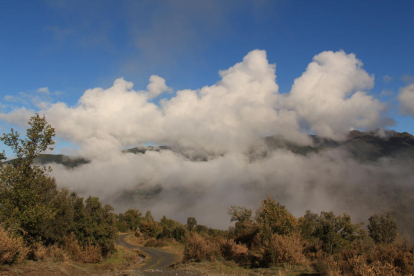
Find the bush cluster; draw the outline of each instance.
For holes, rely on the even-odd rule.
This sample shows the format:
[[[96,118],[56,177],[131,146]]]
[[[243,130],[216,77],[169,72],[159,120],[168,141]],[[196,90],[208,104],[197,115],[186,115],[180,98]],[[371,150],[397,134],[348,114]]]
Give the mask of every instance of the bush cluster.
[[[316,214],[309,211],[302,217],[297,219],[282,205],[275,202],[271,197],[264,200],[254,216],[252,211],[242,207],[232,206],[229,210],[230,220],[235,222],[235,226],[230,228],[224,237],[207,232],[190,232],[185,242],[184,261],[191,262],[225,260],[230,260],[243,265],[249,265],[253,267],[266,267],[283,265],[287,264],[292,265],[313,266],[320,273],[324,275],[414,275],[414,258],[413,249],[405,242],[399,241],[395,222],[389,214],[377,214],[369,218],[368,233],[362,228],[362,224],[353,224],[349,215],[345,214],[337,216],[332,212],[323,212]]]

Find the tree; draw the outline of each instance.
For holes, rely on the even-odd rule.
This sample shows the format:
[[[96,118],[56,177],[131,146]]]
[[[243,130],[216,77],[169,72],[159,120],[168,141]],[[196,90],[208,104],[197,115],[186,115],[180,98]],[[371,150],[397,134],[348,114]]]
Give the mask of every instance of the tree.
[[[341,216],[335,216],[333,212],[321,212],[321,214],[317,217],[309,215],[307,218],[316,219],[315,222],[312,235],[322,241],[322,247],[325,252],[332,253],[336,252],[349,245],[353,241],[363,237],[362,233],[360,228],[362,224],[351,224],[351,217],[345,213]]]
[[[188,217],[187,220],[187,225],[186,223],[187,228],[189,231],[193,231],[194,229],[197,224],[197,220],[193,217]]]
[[[117,217],[118,221],[118,228],[119,230],[124,229],[121,231],[125,232],[129,230],[132,231],[136,231],[140,226],[142,222],[142,214],[139,210],[133,209],[128,209],[124,214],[120,213]]]
[[[368,227],[367,225],[369,235],[374,241],[374,242],[378,244],[391,243],[395,241],[397,237],[398,233],[397,225],[395,221],[391,216],[390,211],[385,214],[379,214],[381,215],[376,214],[370,217]]]
[[[50,169],[35,165],[34,160],[43,152],[51,147],[54,143],[53,139],[55,132],[51,125],[47,123],[45,117],[41,117],[37,114],[30,119],[29,124],[30,128],[27,130],[25,139],[21,139],[19,133],[11,128],[11,133],[7,134],[3,134],[0,138],[7,146],[11,147],[17,158],[10,162],[1,164],[0,171],[0,220],[8,227],[14,229],[18,229],[32,239],[39,240],[47,238],[47,227],[48,223],[55,215],[51,200],[57,193],[55,179],[47,175]],[[4,158],[4,153],[0,158]]]
[[[235,225],[233,233],[234,237],[237,242],[250,243],[252,239],[256,233],[257,229],[257,224],[253,221],[252,216],[252,210],[244,207],[232,206],[228,209],[228,213],[231,217],[231,222],[235,221]]]
[[[228,213],[231,217],[231,222],[233,222],[234,221],[243,223],[248,221],[252,221],[252,210],[244,207],[235,206],[231,206],[228,210]]]
[[[261,207],[259,209],[256,214],[256,219],[259,225],[260,231],[262,238],[266,240],[270,240],[272,234],[286,235],[293,232],[297,224],[297,219],[282,205],[278,203],[269,196],[268,198],[262,201]]]

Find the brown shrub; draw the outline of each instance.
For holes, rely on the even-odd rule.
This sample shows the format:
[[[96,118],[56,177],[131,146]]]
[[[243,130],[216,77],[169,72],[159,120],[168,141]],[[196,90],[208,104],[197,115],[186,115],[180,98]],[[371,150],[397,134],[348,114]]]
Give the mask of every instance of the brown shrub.
[[[63,247],[65,251],[67,251],[73,260],[78,261],[84,263],[96,263],[102,261],[102,251],[101,247],[97,245],[93,245],[92,242],[89,242],[82,247],[78,243],[73,232],[69,236],[64,238],[64,243]]]
[[[306,241],[305,239],[305,244],[303,252],[305,256],[309,259],[313,261],[315,260],[319,260],[324,257],[324,252],[322,248],[322,242],[318,239],[316,239],[312,241]]]
[[[14,264],[21,263],[25,258],[29,252],[29,248],[25,246],[22,238],[18,237],[13,237],[13,233],[4,229],[0,225],[0,264]]]
[[[301,238],[299,234],[294,233],[291,235],[283,236],[276,234],[272,234],[270,241],[263,244],[264,248],[263,253],[263,257],[262,261],[264,266],[274,265],[282,263],[297,264],[310,264],[303,253],[304,247],[304,243]]]
[[[338,262],[336,262],[333,256],[327,256],[325,257],[317,260],[314,264],[315,269],[320,273],[323,275],[335,276],[344,275],[342,272],[341,268],[339,267]]]
[[[78,260],[83,263],[97,263],[101,261],[102,259],[102,254],[101,247],[97,245],[94,245],[90,242],[88,242],[82,249],[80,252]]]
[[[186,240],[183,261],[201,261],[206,260],[211,261],[215,261],[216,259],[221,257],[220,247],[218,243],[214,241],[211,237],[205,237],[200,235],[196,233],[191,233]]]
[[[338,271],[343,275],[358,275],[362,276],[379,275],[414,275],[414,257],[413,253],[408,247],[406,243],[400,242],[396,242],[389,244],[376,245],[368,242],[355,242],[350,249],[345,250],[334,256],[327,257],[317,262],[316,268],[320,273],[330,275],[337,275],[333,273]]]
[[[60,248],[56,245],[52,245],[47,248],[47,256],[52,258],[55,261],[67,261],[69,260],[69,256],[68,255],[64,250]]]
[[[30,248],[30,252],[29,254],[31,258],[32,259],[37,261],[45,259],[47,256],[47,248],[41,243],[34,243]]]
[[[218,243],[220,247],[220,251],[223,257],[229,260],[233,260],[237,262],[243,262],[247,261],[248,254],[248,250],[247,246],[242,244],[238,244],[232,239],[227,239],[219,237],[217,237],[216,240]]]

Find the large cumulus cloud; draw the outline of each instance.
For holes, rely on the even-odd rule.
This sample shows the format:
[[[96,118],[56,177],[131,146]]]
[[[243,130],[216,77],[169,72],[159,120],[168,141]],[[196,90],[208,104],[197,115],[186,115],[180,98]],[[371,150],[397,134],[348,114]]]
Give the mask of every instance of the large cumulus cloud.
[[[286,106],[296,111],[298,117],[304,127],[307,127],[317,135],[334,139],[343,139],[351,128],[364,129],[372,129],[381,126],[382,122],[381,114],[385,108],[384,104],[365,92],[373,87],[374,77],[369,75],[366,71],[362,69],[362,62],[353,54],[348,55],[342,51],[337,52],[324,52],[315,56],[302,76],[296,79],[288,96],[285,102]]]
[[[63,103],[56,103],[41,111],[55,127],[58,134],[73,143],[78,144],[85,155],[96,155],[111,148],[118,149],[139,144],[151,143],[166,144],[199,149],[212,153],[239,152],[246,150],[256,138],[267,135],[277,134],[299,144],[310,143],[306,134],[310,131],[321,136],[336,139],[342,139],[350,128],[373,129],[383,125],[381,114],[385,105],[366,92],[373,86],[373,78],[362,67],[362,63],[352,54],[347,55],[343,52],[324,52],[316,56],[301,77],[296,79],[290,93],[279,94],[276,79],[276,66],[268,62],[265,51],[255,50],[246,55],[241,62],[219,73],[221,78],[216,84],[196,90],[180,90],[170,99],[162,98],[162,93],[173,90],[166,85],[164,78],[157,76],[151,76],[147,91],[133,91],[133,84],[121,78],[116,80],[113,86],[107,89],[97,88],[87,90],[79,100],[76,106],[71,107]],[[21,109],[8,114],[1,114],[0,119],[16,122],[16,117],[23,122],[27,121],[27,110]],[[158,105],[153,99],[157,97],[161,98]]]

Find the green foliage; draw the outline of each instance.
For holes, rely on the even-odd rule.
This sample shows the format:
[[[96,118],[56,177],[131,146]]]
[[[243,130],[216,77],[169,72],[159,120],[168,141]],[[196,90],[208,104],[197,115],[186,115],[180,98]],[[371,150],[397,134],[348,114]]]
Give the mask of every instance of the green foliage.
[[[117,215],[117,227],[119,231],[123,232],[132,231],[136,231],[140,226],[143,220],[142,215],[140,211],[136,209],[130,209],[125,212],[126,213],[121,213]]]
[[[44,117],[42,119],[38,114],[30,119],[29,124],[32,127],[27,130],[27,138],[21,139],[20,134],[12,129],[10,134],[4,134],[0,138],[6,145],[11,147],[17,158],[10,163],[1,165],[0,170],[0,204],[2,207],[0,210],[0,220],[4,223],[6,227],[13,229],[19,229],[30,239],[35,240],[47,239],[47,230],[48,222],[53,219],[56,214],[51,200],[56,196],[57,192],[55,180],[46,174],[49,170],[44,167],[34,166],[33,161],[38,155],[53,145],[54,130],[46,121]]]
[[[160,222],[155,221],[150,211],[147,211],[144,217],[140,227],[140,231],[148,236],[156,238],[162,233],[163,229],[159,223]]]
[[[173,234],[172,232],[173,237],[176,241],[183,242],[184,242],[186,237],[187,231],[186,227],[180,224],[180,225],[175,226],[173,229]]]
[[[369,236],[373,239],[375,243],[380,244],[391,243],[395,241],[397,237],[398,233],[397,229],[397,225],[395,221],[391,216],[390,212],[387,212],[387,214],[379,214],[381,215],[376,214],[370,217],[368,227]]]
[[[231,206],[228,210],[228,213],[231,217],[231,222],[239,222],[241,223],[248,222],[252,221],[252,210],[244,207],[235,206]]]
[[[268,198],[262,201],[261,207],[259,209],[256,214],[256,219],[259,225],[261,237],[265,240],[270,240],[272,234],[286,235],[293,232],[297,224],[297,219],[282,205],[278,203],[269,196]]]
[[[360,230],[361,224],[352,224],[350,216],[346,214],[339,216],[335,216],[333,212],[323,212],[319,215],[313,214],[309,211],[307,211],[304,217],[300,219],[300,223],[299,228],[302,234],[302,237],[309,240],[316,238],[322,242],[322,249],[326,252],[331,254],[340,250],[350,245],[353,241],[364,237],[364,233],[361,228]]]
[[[317,227],[318,221],[318,215],[314,213],[313,213],[309,210],[307,210],[304,216],[300,218],[299,217],[299,221],[298,228],[300,232],[302,237],[307,240],[312,241],[316,238],[315,236],[315,232]]]
[[[187,220],[187,225],[186,223],[187,228],[189,231],[193,231],[194,229],[197,224],[197,220],[193,217],[188,217]]]

